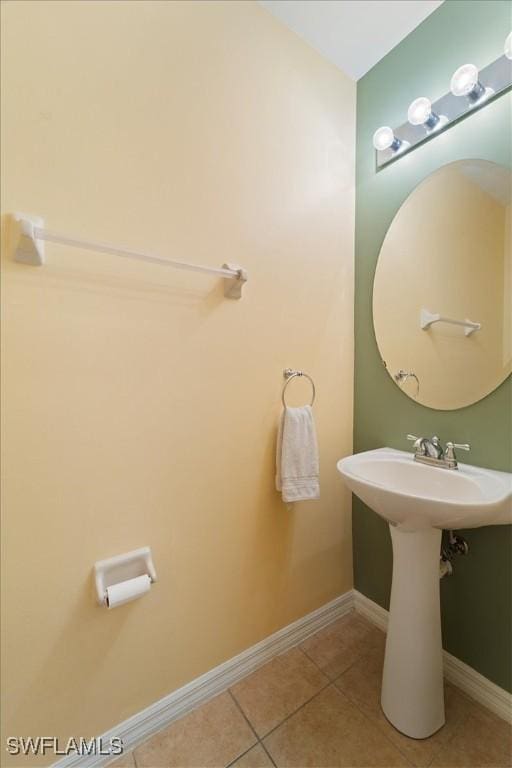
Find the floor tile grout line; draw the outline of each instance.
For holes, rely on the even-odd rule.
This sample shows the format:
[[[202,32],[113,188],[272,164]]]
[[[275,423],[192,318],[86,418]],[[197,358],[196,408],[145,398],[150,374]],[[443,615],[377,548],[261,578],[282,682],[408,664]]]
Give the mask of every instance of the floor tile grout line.
[[[308,704],[316,698],[316,697],[330,686],[332,685],[332,681],[329,681],[314,693],[309,699],[305,701],[296,709],[288,715],[281,721],[267,732],[259,739],[262,743],[267,738],[292,717],[296,714]]]
[[[306,651],[299,645],[296,647],[314,664],[319,671],[327,677],[318,663],[309,655],[307,651]]]
[[[446,740],[434,754],[429,764],[430,767],[434,761],[437,757],[441,755],[442,751],[453,741],[459,730],[459,729],[465,722],[469,715],[469,711],[464,714],[462,714],[457,724],[454,728],[452,735]]]
[[[235,757],[225,768],[230,768],[237,763],[240,759],[246,755],[256,747],[261,746],[263,750],[268,757],[274,767],[274,768],[278,768],[272,756],[262,741],[258,736],[257,741],[253,744],[246,750]]]
[[[251,728],[259,742],[263,744],[263,740],[296,713],[312,700],[320,693],[332,684],[333,681],[328,678],[324,673],[322,673],[327,682],[310,697],[305,701],[301,705],[268,731],[261,736],[259,735],[242,708],[231,689],[228,690],[239,709]],[[301,651],[308,659],[307,655],[298,645],[294,647]]]
[[[324,674],[326,674],[324,670],[309,654],[302,646],[306,642],[315,636],[319,635],[335,623],[352,615],[352,618],[356,618],[356,620],[365,625],[370,630],[376,629],[383,634],[386,634],[378,627],[365,620],[360,621],[360,616],[355,612],[349,612],[317,632],[309,636],[300,642],[296,647],[300,649]],[[358,655],[357,659],[354,660],[349,667],[333,679],[334,680],[349,669],[355,663],[361,658],[371,653],[374,649],[370,647]]]
[[[361,656],[348,668],[333,681],[335,688],[350,701],[369,722],[376,727],[386,739],[404,758],[413,768],[418,768],[405,752],[389,738],[378,719],[368,714],[362,707],[356,699],[351,697],[350,694],[340,689],[336,683],[347,672],[359,661],[368,655],[372,652],[371,650]],[[385,722],[389,722],[387,717]]]
[[[340,689],[337,684],[340,679],[357,663],[372,653],[372,648],[353,661],[351,665],[341,673],[335,677],[332,681],[338,691],[345,695],[368,720],[378,727],[381,732],[392,746],[400,752],[413,768],[419,768],[402,749],[389,738],[378,719],[371,716],[361,707],[357,700],[351,697],[350,694]],[[437,757],[441,756],[442,753],[454,739],[461,727],[468,717],[468,713],[461,715],[455,726],[452,734],[434,750],[431,758],[428,764],[423,768],[429,768]],[[471,703],[473,700],[469,697],[455,685],[451,684],[457,691],[457,693]]]
[[[448,745],[452,740],[456,734],[461,723],[461,722],[465,720],[465,716],[461,716],[461,717],[454,729],[454,731],[451,736],[447,738],[446,742],[440,744],[437,750],[434,750],[432,757],[427,767],[428,768],[430,767],[436,758],[440,756],[443,751]]]
[[[330,678],[326,672],[325,667],[321,667],[304,649],[299,646],[297,646],[304,654],[319,670],[324,676],[330,680],[330,682],[334,683],[343,675],[350,670],[353,666],[364,658],[372,653],[374,649],[371,648],[357,656],[349,665],[348,667],[334,677]]]
[[[342,690],[338,687],[337,683],[352,667],[355,663],[371,653],[371,649],[368,653],[360,657],[348,668],[334,679],[333,682],[337,690],[347,697],[366,718],[376,726],[391,744],[395,747],[414,768],[421,768],[414,763],[403,749],[392,741],[386,733],[380,721],[372,715],[370,715],[364,710],[356,699],[351,697],[349,693]],[[435,760],[452,741],[455,737],[459,729],[468,717],[468,713],[461,715],[455,726],[452,734],[434,750],[431,759],[425,768],[429,768]],[[455,686],[452,684],[459,694],[471,702],[469,698]],[[385,719],[392,727],[394,727],[387,718],[383,712]]]
[[[249,727],[255,739],[254,743],[234,758],[225,768],[230,768],[239,760],[259,745],[263,750],[273,766],[277,767],[274,759],[264,741],[289,720],[330,687],[343,696],[355,707],[369,724],[377,728],[391,747],[403,757],[408,765],[416,767],[417,763],[397,744],[388,736],[379,719],[374,715],[366,711],[363,706],[346,691],[338,687],[341,680],[352,668],[378,649],[377,643],[374,647],[368,647],[356,656],[346,669],[331,678],[315,659],[303,648],[302,644],[311,637],[322,634],[327,627],[324,627],[293,646],[288,651],[294,648],[318,670],[326,682],[311,696],[266,733],[260,737],[229,686],[226,690]],[[430,761],[424,767],[429,768],[433,762],[443,754],[456,737],[468,717],[468,712],[461,714],[448,738],[434,749]],[[138,768],[134,747],[126,754],[131,754],[134,766]],[[461,695],[471,703],[472,699],[460,691]],[[251,676],[251,672],[241,680]],[[458,691],[457,686],[452,686]]]
[[[277,768],[277,764],[274,759],[272,755],[264,743],[260,740],[259,742],[261,746],[264,750],[268,757],[274,767],[275,768]]]
[[[259,735],[246,714],[230,688],[228,688],[227,691],[234,703],[237,708],[249,726],[258,742],[260,739]]]
[[[355,706],[358,710],[370,724],[377,728],[381,734],[393,748],[403,756],[403,757],[411,768],[420,768],[413,762],[412,762],[408,755],[404,753],[402,749],[395,744],[388,736],[382,728],[378,721],[371,716],[360,706],[358,702],[353,699],[346,693],[338,688],[338,686],[333,683],[335,689],[347,699],[351,704]]]
[[[328,680],[332,681],[326,673],[320,666],[303,648],[299,645],[295,647],[310,661],[311,661],[321,674]]]
[[[260,738],[254,727],[240,705],[230,687],[229,689],[228,687],[227,692],[230,696],[236,707],[248,725],[253,734],[256,739],[256,742],[250,746],[247,750],[236,757],[232,762],[228,764],[227,768],[232,765],[244,755],[252,749],[259,743],[261,743]]]
[[[374,725],[378,728],[381,733],[394,748],[399,751],[402,755],[413,768],[421,768],[414,763],[403,749],[392,741],[386,733],[378,719],[370,715],[362,708],[360,704],[345,691],[341,691],[335,683],[334,683],[337,690],[347,697],[354,706]],[[428,765],[424,768],[430,768],[433,762],[442,752],[454,738],[459,729],[468,716],[467,714],[461,716],[451,736],[434,751]],[[341,673],[336,680],[338,680],[346,673]],[[386,722],[393,726],[386,718]]]
[[[257,743],[251,745],[248,749],[243,752],[239,754],[229,763],[224,767],[226,768],[231,768],[234,764],[235,766],[236,762],[246,755],[256,746],[257,746],[258,742],[255,742]]]
[[[368,654],[364,654],[360,657],[342,673],[336,677],[333,683],[337,690],[345,696],[359,711],[369,722],[376,726],[381,733],[386,739],[404,758],[413,768],[418,768],[409,758],[401,748],[394,744],[394,742],[388,737],[378,720],[378,719],[371,716],[363,709],[355,698],[351,697],[349,693],[341,690],[336,683],[347,672],[359,661],[371,652],[370,650]]]
[[[372,653],[375,649],[370,648],[357,656],[347,668],[333,678],[328,677],[325,672],[315,660],[301,646],[301,642],[293,647],[300,651],[303,656],[316,667],[326,680],[325,684],[297,708],[266,733],[260,737],[230,688],[225,689],[229,694],[235,705],[248,725],[256,740],[248,749],[238,755],[225,768],[229,768],[259,744],[273,765],[277,767],[272,756],[263,741],[272,734],[291,718],[328,688],[332,687],[339,693],[347,698],[370,724],[377,727],[390,746],[400,753],[410,766],[417,766],[404,751],[388,737],[379,720],[365,711],[348,693],[340,689],[337,684],[340,680],[353,666]],[[456,736],[467,717],[467,713],[460,716],[451,736],[434,751],[428,765],[424,768],[429,768],[435,759],[440,756]],[[135,748],[131,752],[135,767],[137,768],[137,762],[135,756]]]
[[[296,709],[261,737],[258,734],[236,698],[230,687],[224,690],[229,694],[232,699],[253,733],[256,739],[256,743],[252,744],[249,748],[235,757],[225,768],[230,768],[238,760],[253,748],[259,743],[264,749],[274,766],[276,765],[271,755],[262,741],[297,712],[310,702],[320,693],[335,682],[330,679],[305,651],[298,644],[292,647],[299,650],[322,674],[326,678],[326,683]],[[140,745],[136,746],[131,751],[136,766],[135,749]],[[243,680],[254,673],[249,673]],[[183,718],[179,718],[174,722],[178,722]]]
[[[307,700],[301,704],[298,708],[288,715],[278,724],[271,729],[258,739],[263,745],[263,740],[264,740],[300,710],[308,704],[322,692],[331,685],[334,685],[336,691],[343,693],[334,684],[337,678],[333,679],[329,678],[326,674],[312,658],[297,644],[295,647],[303,653],[305,657],[311,661],[323,675],[327,680],[326,684],[319,689]],[[337,677],[339,677],[346,672],[367,653],[359,655],[346,670]],[[371,649],[367,651],[370,653]],[[323,630],[319,630],[320,633]],[[311,635],[312,638],[315,635]]]
[[[371,653],[372,648],[359,655],[344,671],[334,678],[330,678],[325,672],[309,655],[301,646],[302,641],[286,651],[288,652],[294,648],[298,650],[316,667],[326,680],[326,683],[320,688],[308,699],[270,730],[260,737],[239,703],[230,687],[224,690],[229,694],[232,699],[253,733],[256,739],[256,743],[252,744],[249,748],[235,757],[225,768],[229,768],[258,744],[260,744],[268,756],[274,766],[276,766],[274,759],[266,747],[263,740],[269,736],[288,720],[316,698],[321,693],[332,685],[338,693],[343,693],[334,683],[362,658]],[[358,706],[355,707],[371,722],[372,722]],[[324,630],[320,630],[309,637],[313,637]],[[406,756],[404,756],[410,766],[412,765]],[[249,673],[243,680],[254,673]]]

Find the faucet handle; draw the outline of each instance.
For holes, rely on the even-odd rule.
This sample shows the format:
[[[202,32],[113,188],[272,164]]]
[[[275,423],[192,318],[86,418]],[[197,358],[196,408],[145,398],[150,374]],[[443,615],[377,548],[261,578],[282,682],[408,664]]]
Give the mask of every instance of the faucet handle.
[[[425,438],[416,436],[411,434],[407,434],[406,439],[414,443],[414,448],[417,455],[426,455],[426,442]]]
[[[457,468],[457,458],[455,452],[455,448],[458,449],[468,451],[470,450],[470,444],[459,444],[449,441],[446,445],[445,458],[450,468],[455,469]]]

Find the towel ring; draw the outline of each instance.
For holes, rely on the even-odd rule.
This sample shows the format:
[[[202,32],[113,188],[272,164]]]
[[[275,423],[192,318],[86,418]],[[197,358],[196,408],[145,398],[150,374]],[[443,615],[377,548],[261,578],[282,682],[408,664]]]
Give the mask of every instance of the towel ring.
[[[410,371],[405,371],[401,369],[393,376],[393,378],[400,388],[403,388],[406,383],[409,379],[414,379],[416,382],[416,391],[413,397],[416,398],[419,396],[420,386],[419,378],[414,372]]]
[[[299,370],[295,370],[288,368],[283,371],[283,375],[286,380],[282,392],[282,402],[284,407],[288,407],[287,406],[285,398],[285,393],[288,386],[292,379],[296,377],[303,377],[307,378],[310,382],[312,387],[312,396],[310,406],[313,406],[315,399],[316,395],[316,391],[314,382],[312,378],[306,373]]]

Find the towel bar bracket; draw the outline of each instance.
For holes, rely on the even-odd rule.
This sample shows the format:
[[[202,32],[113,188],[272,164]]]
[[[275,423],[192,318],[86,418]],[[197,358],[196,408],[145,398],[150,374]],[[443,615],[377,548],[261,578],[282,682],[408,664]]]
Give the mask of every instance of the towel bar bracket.
[[[236,272],[238,276],[231,278],[224,278],[224,295],[226,298],[239,299],[242,297],[242,287],[248,279],[246,270],[237,265],[223,263],[222,268]]]
[[[44,227],[44,221],[42,218],[22,213],[16,213],[13,218],[17,230],[13,235],[13,240],[14,260],[20,263],[31,266],[42,266],[45,262],[45,250],[44,241],[35,235],[35,230]]]

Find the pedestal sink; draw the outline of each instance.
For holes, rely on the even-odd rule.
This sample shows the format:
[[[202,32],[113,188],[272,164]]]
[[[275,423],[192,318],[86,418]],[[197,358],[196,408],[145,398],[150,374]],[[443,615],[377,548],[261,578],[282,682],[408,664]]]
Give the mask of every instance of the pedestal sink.
[[[445,721],[444,708],[439,583],[439,567],[442,529],[459,529],[501,524],[512,524],[512,474],[461,464],[454,470],[424,465],[414,461],[412,453],[383,448],[350,456],[339,461],[337,467],[348,487],[378,514],[389,523],[393,550],[393,577],[381,699],[382,708],[387,718],[399,731],[413,738],[426,738],[442,727]]]

